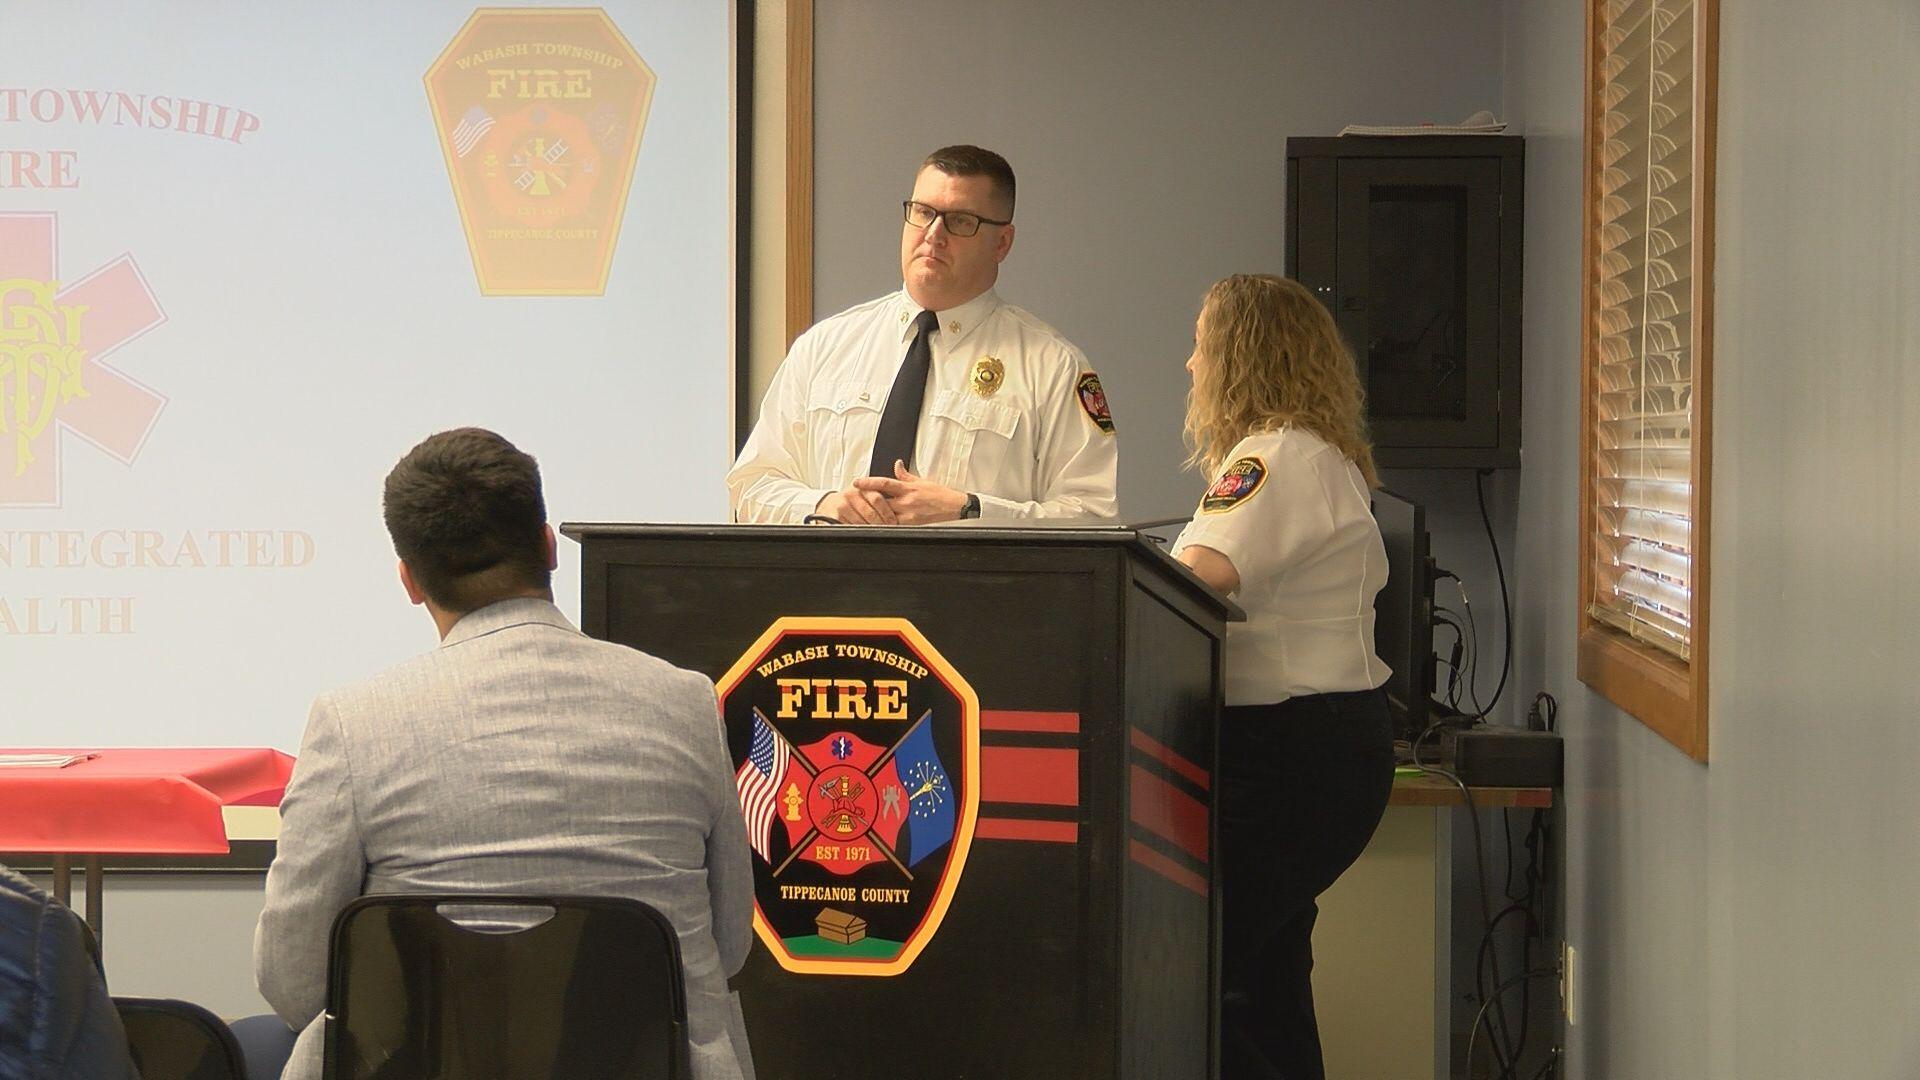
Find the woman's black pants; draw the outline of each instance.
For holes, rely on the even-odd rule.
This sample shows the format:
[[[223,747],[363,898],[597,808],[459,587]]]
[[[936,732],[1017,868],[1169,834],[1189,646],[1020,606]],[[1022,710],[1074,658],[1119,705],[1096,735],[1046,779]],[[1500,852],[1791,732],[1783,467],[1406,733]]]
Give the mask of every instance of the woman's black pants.
[[[1222,1080],[1322,1080],[1324,1075],[1311,986],[1311,937],[1318,910],[1315,901],[1361,854],[1384,814],[1394,773],[1391,723],[1383,691],[1300,696],[1277,704],[1227,707],[1222,714],[1219,747],[1219,800],[1223,919]]]

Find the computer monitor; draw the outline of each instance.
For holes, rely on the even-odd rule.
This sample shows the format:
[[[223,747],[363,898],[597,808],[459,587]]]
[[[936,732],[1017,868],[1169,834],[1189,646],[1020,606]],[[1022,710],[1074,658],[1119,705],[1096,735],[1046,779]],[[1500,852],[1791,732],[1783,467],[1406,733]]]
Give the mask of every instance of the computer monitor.
[[[1387,553],[1388,581],[1375,599],[1375,652],[1392,672],[1385,686],[1393,713],[1398,737],[1411,738],[1420,734],[1428,725],[1435,684],[1435,664],[1433,650],[1433,589],[1434,567],[1422,506],[1382,488],[1373,492],[1372,508]]]

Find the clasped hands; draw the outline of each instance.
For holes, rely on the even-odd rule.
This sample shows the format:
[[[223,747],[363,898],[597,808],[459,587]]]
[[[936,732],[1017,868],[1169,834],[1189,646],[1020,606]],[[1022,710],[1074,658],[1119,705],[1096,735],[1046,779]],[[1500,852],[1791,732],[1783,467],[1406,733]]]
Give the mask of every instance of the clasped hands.
[[[826,495],[815,508],[815,514],[848,524],[887,525],[915,525],[957,520],[968,499],[965,493],[923,478],[909,471],[901,460],[894,462],[894,477],[860,477],[843,490]]]

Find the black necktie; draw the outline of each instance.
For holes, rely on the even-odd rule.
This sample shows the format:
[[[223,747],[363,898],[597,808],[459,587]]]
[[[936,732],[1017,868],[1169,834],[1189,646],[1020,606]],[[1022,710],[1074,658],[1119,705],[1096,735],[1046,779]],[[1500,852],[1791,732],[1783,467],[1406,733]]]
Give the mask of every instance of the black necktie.
[[[910,470],[913,466],[917,430],[931,359],[930,336],[939,327],[935,312],[924,310],[913,320],[916,331],[891,389],[877,429],[868,475],[893,477],[895,460],[904,461]]]

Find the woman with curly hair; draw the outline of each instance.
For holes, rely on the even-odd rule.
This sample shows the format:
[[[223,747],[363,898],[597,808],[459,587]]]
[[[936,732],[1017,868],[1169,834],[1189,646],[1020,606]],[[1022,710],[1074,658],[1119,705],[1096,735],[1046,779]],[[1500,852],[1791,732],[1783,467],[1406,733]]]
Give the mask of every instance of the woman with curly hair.
[[[1210,485],[1172,551],[1201,578],[1238,601],[1248,620],[1229,627],[1225,650],[1225,700],[1218,745],[1223,971],[1223,1076],[1316,1080],[1324,1076],[1311,990],[1311,937],[1319,895],[1361,854],[1383,814],[1394,776],[1391,725],[1382,685],[1390,673],[1373,650],[1374,598],[1387,579],[1385,551],[1369,503],[1376,481],[1355,365],[1330,314],[1303,285],[1272,275],[1235,275],[1208,289],[1196,324],[1186,425],[1192,464],[1206,470]]]

